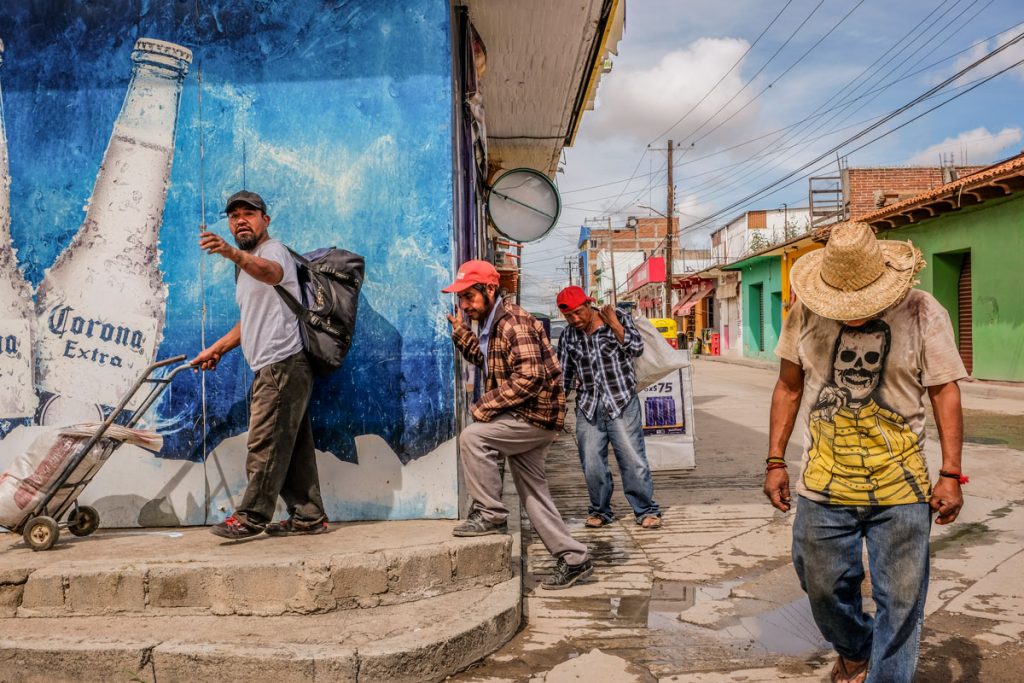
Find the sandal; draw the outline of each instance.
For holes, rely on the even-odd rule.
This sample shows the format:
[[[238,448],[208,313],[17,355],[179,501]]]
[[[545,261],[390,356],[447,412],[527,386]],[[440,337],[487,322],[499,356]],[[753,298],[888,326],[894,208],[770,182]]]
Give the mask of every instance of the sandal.
[[[600,517],[595,515],[591,515],[586,519],[585,526],[588,528],[600,528],[611,523]]]
[[[662,525],[662,521],[660,517],[654,516],[649,516],[644,518],[641,522],[640,526],[645,529],[659,529]]]
[[[858,661],[847,659],[840,654],[831,672],[830,679],[832,683],[862,683],[866,680],[867,674],[868,660]]]

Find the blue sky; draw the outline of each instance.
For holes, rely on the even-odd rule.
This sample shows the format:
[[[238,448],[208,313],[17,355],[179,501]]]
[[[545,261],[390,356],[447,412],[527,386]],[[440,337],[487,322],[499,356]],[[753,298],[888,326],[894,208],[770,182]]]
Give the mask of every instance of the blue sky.
[[[558,227],[544,239],[525,247],[524,303],[530,310],[549,311],[555,293],[568,282],[562,259],[573,252],[581,223],[608,214],[619,225],[629,215],[651,215],[639,203],[665,211],[664,147],[668,138],[683,146],[676,151],[676,203],[688,247],[708,246],[708,233],[744,209],[807,205],[807,171],[796,174],[790,187],[729,210],[729,205],[791,172],[1024,31],[1024,4],[1018,0],[787,0],[629,0],[625,33],[611,72],[601,82],[596,110],[585,115],[575,146],[565,150],[564,172],[556,176],[564,204]],[[916,107],[841,150],[851,166],[937,165],[941,154],[952,155],[957,163],[986,164],[1020,152],[1024,144],[1024,67],[1017,67],[861,150],[851,149],[904,122],[995,71],[1024,58],[1023,40]],[[720,211],[723,215],[689,231],[689,224]],[[817,112],[818,116],[807,123],[772,134]],[[754,43],[773,18],[776,22]]]

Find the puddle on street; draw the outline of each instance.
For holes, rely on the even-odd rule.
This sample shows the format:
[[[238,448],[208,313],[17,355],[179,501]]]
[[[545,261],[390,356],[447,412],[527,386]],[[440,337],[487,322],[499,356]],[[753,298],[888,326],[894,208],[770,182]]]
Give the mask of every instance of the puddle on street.
[[[808,599],[804,597],[766,613],[753,617],[744,617],[740,619],[743,631],[735,634],[740,637],[747,636],[750,640],[770,653],[786,655],[803,655],[830,647],[821,635],[813,619]]]
[[[702,602],[728,599],[734,584],[711,586],[695,586],[681,582],[655,581],[650,596],[623,596],[610,599],[609,617],[617,621],[625,621],[632,625],[643,625],[658,632],[675,634],[684,639],[700,634],[712,633],[723,640],[748,649],[757,649],[769,654],[800,656],[813,653],[829,647],[820,634],[813,620],[809,603],[805,597],[759,615],[742,617],[728,621],[730,625],[717,630],[700,627],[679,620],[680,613]]]

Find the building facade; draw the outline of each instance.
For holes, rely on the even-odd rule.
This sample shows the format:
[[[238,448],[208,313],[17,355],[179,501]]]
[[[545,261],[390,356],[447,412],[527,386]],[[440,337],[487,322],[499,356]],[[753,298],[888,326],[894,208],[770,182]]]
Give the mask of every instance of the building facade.
[[[224,199],[241,187],[262,193],[270,206],[271,234],[301,252],[332,245],[356,251],[367,259],[355,335],[344,368],[317,382],[311,405],[325,505],[332,520],[455,517],[459,502],[456,439],[465,400],[445,318],[453,299],[440,293],[461,261],[495,255],[482,203],[489,183],[504,169],[527,166],[553,177],[562,148],[571,143],[593,99],[604,61],[621,34],[624,2],[613,0],[547,4],[433,0],[324,2],[301,0],[284,3],[184,2],[142,3],[143,10],[124,12],[123,3],[5,3],[0,12],[3,165],[0,169],[0,262],[13,265],[29,291],[0,304],[25,307],[17,322],[27,341],[13,354],[0,354],[0,376],[30,377],[22,399],[0,416],[0,472],[48,425],[55,399],[76,407],[59,419],[78,421],[103,415],[124,383],[154,359],[194,355],[237,322],[233,268],[197,249],[198,225],[228,236]],[[210,373],[181,373],[144,421],[164,438],[159,454],[124,445],[83,495],[110,526],[207,524],[229,515],[246,483],[247,395],[253,375],[237,350]],[[100,229],[102,243],[135,249],[100,255],[93,271],[125,273],[115,288],[87,281],[56,283],[56,263],[87,260],[79,233]],[[128,207],[141,221],[89,222],[88,217],[111,208],[105,178],[126,164],[142,170],[119,181],[118,212]],[[56,376],[43,342],[32,333],[56,335],[87,351],[65,359],[81,366]],[[139,340],[114,365],[103,341],[107,324]],[[38,312],[43,292],[61,289],[83,302]],[[134,84],[154,68],[160,71],[159,86]],[[138,224],[147,230],[143,249],[128,231]],[[135,137],[117,133],[122,119],[134,126]],[[144,298],[148,307],[144,316],[132,308]]]
[[[1024,382],[1024,300],[1019,283],[1024,251],[1024,154],[1004,162],[859,217],[873,226],[883,239],[909,240],[922,251],[927,267],[919,273],[920,288],[932,293],[949,312],[962,358],[971,376],[979,379]]]

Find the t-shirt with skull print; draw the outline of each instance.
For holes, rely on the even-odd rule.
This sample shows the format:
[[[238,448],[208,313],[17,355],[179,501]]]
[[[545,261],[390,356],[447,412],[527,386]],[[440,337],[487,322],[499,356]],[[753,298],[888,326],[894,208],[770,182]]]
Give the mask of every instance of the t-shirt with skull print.
[[[807,415],[802,471],[796,486],[797,493],[812,500],[837,505],[888,505],[927,502],[931,485],[923,452],[927,387],[944,384],[967,376],[954,339],[949,313],[927,291],[911,290],[902,302],[861,326],[854,327],[818,316],[797,301],[784,323],[775,354],[801,366],[804,372],[803,404]]]

